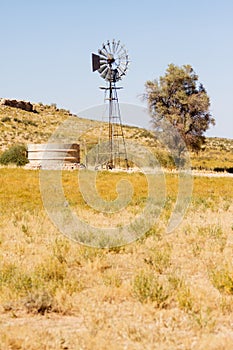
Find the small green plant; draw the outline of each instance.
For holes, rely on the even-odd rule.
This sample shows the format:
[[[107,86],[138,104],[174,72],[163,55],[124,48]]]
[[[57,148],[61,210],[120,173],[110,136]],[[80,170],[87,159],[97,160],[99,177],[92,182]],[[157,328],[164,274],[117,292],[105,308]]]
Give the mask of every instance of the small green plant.
[[[194,304],[194,300],[189,287],[182,276],[177,275],[174,271],[168,278],[169,283],[171,288],[172,288],[176,300],[178,304],[180,309],[184,310],[185,312],[189,312],[193,310]]]
[[[22,121],[16,117],[15,117],[12,119],[16,122],[21,123]]]
[[[25,125],[26,126],[30,125],[36,127],[38,126],[38,124],[31,120],[27,119],[26,119],[22,121]]]
[[[165,245],[160,247],[158,246],[151,248],[148,253],[148,257],[143,260],[148,264],[153,266],[157,272],[161,274],[170,266],[171,262],[171,251],[172,253],[171,247],[169,244],[165,244]]]
[[[218,268],[219,269],[213,269],[210,273],[210,277],[213,284],[219,291],[224,293],[232,295],[233,293],[233,272],[231,268],[228,267],[230,266],[224,265],[223,266]]]
[[[153,273],[142,270],[135,277],[133,283],[133,290],[134,294],[139,300],[139,301],[143,303],[148,302],[156,302],[157,306],[160,307],[165,307],[168,296],[169,296],[163,285],[158,279],[158,277],[154,274]]]
[[[68,240],[62,239],[56,239],[54,244],[53,247],[53,251],[54,257],[56,257],[61,264],[66,263],[67,263],[67,258],[69,253],[70,247],[70,243]]]
[[[7,117],[3,117],[1,120],[3,123],[6,122],[10,121],[12,119],[10,117],[6,116]]]
[[[10,288],[10,290],[18,295],[23,295],[32,289],[32,281],[31,276],[23,271],[15,264],[11,263],[12,264],[5,264],[1,267],[0,274],[0,289],[4,287],[6,287]]]
[[[191,313],[191,316],[192,318],[195,322],[199,329],[205,329],[209,331],[213,331],[216,323],[215,319],[214,319],[210,309],[208,307],[206,308],[200,308],[196,311]]]
[[[27,149],[25,145],[14,145],[4,152],[3,153],[0,157],[0,164],[6,165],[11,164],[15,164],[18,166],[24,166],[27,162],[28,164],[27,153]]]
[[[180,308],[187,312],[191,311],[192,310],[194,305],[193,304],[193,298],[191,294],[190,289],[185,283],[182,283],[180,287],[177,292],[177,300]]]
[[[117,273],[111,270],[110,271],[106,271],[104,272],[102,277],[104,285],[118,288],[122,285],[122,280],[121,276]]]
[[[34,279],[35,285],[39,286],[44,284],[45,283],[50,284],[52,290],[56,290],[56,288],[62,285],[64,280],[66,276],[66,266],[57,260],[53,258],[49,258],[47,261],[40,263],[42,264],[37,265],[34,271]]]

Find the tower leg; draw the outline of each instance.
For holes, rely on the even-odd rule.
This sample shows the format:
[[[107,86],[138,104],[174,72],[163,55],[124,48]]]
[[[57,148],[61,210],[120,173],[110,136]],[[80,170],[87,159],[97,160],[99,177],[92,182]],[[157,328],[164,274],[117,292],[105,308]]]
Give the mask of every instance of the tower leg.
[[[117,88],[114,83],[110,82],[109,87],[109,145],[109,168],[121,168],[126,167],[128,170],[128,163],[126,147],[122,122],[121,117],[120,108],[117,93]]]

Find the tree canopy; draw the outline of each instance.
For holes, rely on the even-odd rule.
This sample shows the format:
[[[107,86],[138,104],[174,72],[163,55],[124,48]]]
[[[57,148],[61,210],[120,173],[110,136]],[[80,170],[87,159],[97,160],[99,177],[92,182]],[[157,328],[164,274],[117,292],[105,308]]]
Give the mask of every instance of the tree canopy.
[[[190,150],[198,151],[205,140],[204,134],[211,124],[214,125],[215,121],[210,112],[210,100],[204,87],[201,83],[198,82],[198,76],[190,65],[184,65],[181,67],[171,64],[167,68],[165,75],[160,77],[158,80],[148,81],[145,83],[146,91],[145,97],[147,100],[152,117],[152,121],[154,128],[161,128],[161,121],[167,121],[177,130],[187,146]],[[179,147],[178,143],[176,146]]]

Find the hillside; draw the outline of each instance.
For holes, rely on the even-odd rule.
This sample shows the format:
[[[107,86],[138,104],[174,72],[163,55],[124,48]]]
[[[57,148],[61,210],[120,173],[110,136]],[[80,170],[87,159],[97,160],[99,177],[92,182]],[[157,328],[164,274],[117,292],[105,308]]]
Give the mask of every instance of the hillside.
[[[0,152],[2,152],[13,144],[43,143],[48,141],[51,135],[61,123],[69,117],[77,118],[77,116],[73,115],[68,111],[63,109],[58,109],[55,104],[49,105],[45,105],[39,103],[33,105],[33,112],[29,112],[18,108],[0,105]],[[213,138],[207,138],[202,150],[199,154],[191,154],[192,166],[197,169],[204,169],[209,170],[229,168],[233,167],[233,139]],[[162,165],[167,166],[171,166],[171,161],[164,148],[155,141],[153,135],[147,130],[135,127],[125,126],[125,138],[128,140],[133,140],[149,148],[159,159]],[[91,121],[86,119],[80,118],[80,122],[91,125],[90,130],[83,136],[86,146],[97,143],[98,139],[98,134],[97,129],[102,128],[102,133],[107,135],[107,124],[96,121]]]
[[[61,109],[57,109],[55,105],[50,106],[46,105],[38,104],[34,104],[34,112],[28,112],[24,110],[7,106],[0,106],[0,150],[3,151],[11,145],[17,143],[42,143],[47,141],[58,125],[66,119],[70,115],[69,111]]]

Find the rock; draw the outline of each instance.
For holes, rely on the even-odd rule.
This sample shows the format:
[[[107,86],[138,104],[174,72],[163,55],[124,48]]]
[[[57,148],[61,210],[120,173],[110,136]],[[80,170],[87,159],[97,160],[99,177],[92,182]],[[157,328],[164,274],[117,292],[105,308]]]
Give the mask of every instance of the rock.
[[[0,100],[0,105],[3,105],[12,107],[21,109],[29,112],[33,112],[33,105],[29,102],[23,101],[13,100],[2,98]]]

